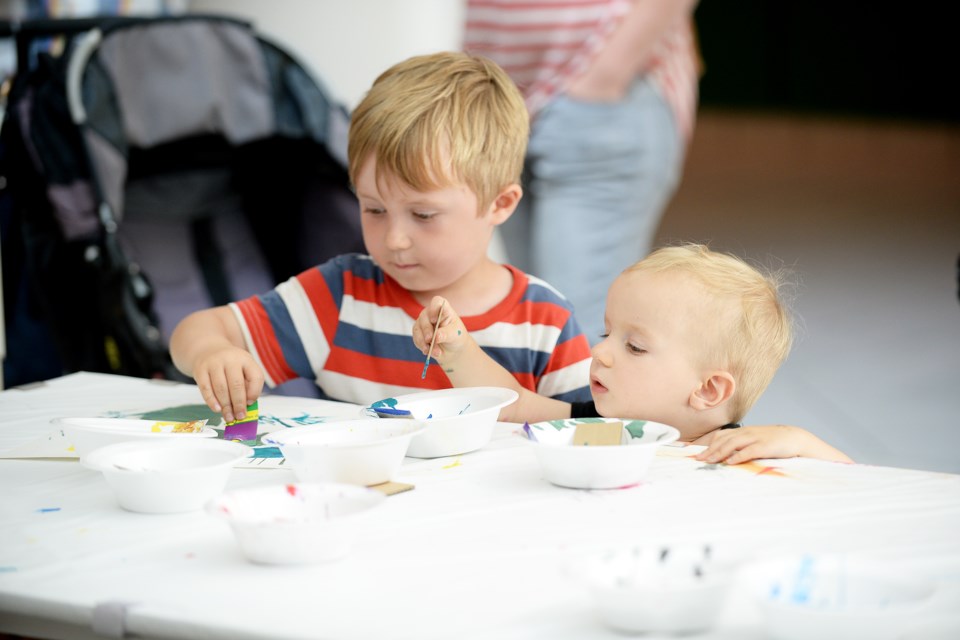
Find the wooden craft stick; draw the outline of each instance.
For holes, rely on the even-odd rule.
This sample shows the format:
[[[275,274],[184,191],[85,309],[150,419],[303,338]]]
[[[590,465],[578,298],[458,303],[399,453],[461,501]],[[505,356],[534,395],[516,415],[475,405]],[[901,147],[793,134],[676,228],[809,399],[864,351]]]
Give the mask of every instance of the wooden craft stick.
[[[573,446],[612,446],[621,444],[624,424],[619,422],[601,422],[579,423],[576,428],[573,439]]]
[[[415,486],[411,484],[391,481],[368,487],[374,489],[383,493],[388,496],[412,490]]]

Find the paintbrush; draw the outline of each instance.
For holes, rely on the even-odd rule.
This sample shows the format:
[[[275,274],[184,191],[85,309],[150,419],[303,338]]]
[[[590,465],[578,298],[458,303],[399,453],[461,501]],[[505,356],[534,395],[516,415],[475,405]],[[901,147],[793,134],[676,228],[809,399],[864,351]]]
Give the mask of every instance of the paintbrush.
[[[438,311],[438,318],[436,323],[434,326],[434,332],[422,372],[421,379],[425,379],[433,350],[435,345],[445,303],[444,299]]]

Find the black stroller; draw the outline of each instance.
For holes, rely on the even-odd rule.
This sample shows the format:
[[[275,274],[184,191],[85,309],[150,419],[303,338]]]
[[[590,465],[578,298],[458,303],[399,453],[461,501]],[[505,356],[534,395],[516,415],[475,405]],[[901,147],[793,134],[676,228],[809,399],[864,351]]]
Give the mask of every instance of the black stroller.
[[[347,115],[290,55],[257,35],[247,23],[224,17],[192,15],[168,18],[122,18],[27,22],[12,28],[20,57],[2,129],[2,174],[6,180],[2,251],[8,352],[5,379],[10,386],[78,370],[178,379],[166,347],[172,327],[190,312],[266,290],[300,271],[340,253],[363,250],[356,205],[345,170]],[[41,55],[27,72],[30,42],[48,35],[65,35],[68,43],[62,56]],[[57,359],[54,370],[39,368],[37,358],[46,348]]]

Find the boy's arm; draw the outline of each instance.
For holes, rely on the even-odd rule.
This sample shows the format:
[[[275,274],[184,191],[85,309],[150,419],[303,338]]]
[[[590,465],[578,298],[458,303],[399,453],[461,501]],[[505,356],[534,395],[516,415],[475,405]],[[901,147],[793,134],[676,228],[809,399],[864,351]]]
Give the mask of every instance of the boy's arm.
[[[246,407],[260,396],[265,376],[254,358],[246,349],[240,324],[229,307],[222,306],[192,313],[179,323],[171,336],[170,350],[173,361],[179,370],[195,379],[204,400],[211,409],[222,413],[225,421],[229,422],[245,415]]]
[[[807,457],[840,462],[853,463],[852,459],[842,452],[828,444],[808,431],[799,427],[784,425],[767,425],[715,431],[706,449],[695,458],[710,463],[737,464],[759,458]]]
[[[468,332],[459,316],[442,297],[434,297],[430,304],[423,310],[414,325],[413,338],[415,344],[426,356],[433,338],[434,328],[441,304],[443,304],[443,318],[437,331],[437,338],[432,355],[441,366],[454,387],[481,386],[492,386],[509,388],[519,392],[518,401],[501,409],[499,420],[509,422],[532,422],[570,418],[571,404],[540,395],[523,387],[509,371],[490,357]]]

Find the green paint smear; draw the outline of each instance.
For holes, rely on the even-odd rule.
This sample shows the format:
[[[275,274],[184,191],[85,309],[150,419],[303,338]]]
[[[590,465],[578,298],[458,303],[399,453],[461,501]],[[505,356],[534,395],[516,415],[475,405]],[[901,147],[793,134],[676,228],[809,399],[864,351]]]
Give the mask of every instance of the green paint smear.
[[[647,421],[645,420],[634,420],[626,424],[625,428],[629,433],[632,438],[642,438],[644,434],[644,427]]]
[[[194,405],[184,405],[154,410],[141,414],[141,418],[147,420],[158,420],[184,422],[206,419],[211,426],[222,422],[222,416],[203,404],[196,404]]]
[[[602,423],[607,421],[602,418],[584,417],[586,418],[567,419],[553,420],[546,422],[559,431],[570,428],[575,428],[576,424],[587,423]]]

